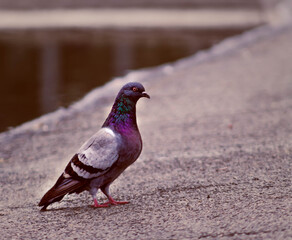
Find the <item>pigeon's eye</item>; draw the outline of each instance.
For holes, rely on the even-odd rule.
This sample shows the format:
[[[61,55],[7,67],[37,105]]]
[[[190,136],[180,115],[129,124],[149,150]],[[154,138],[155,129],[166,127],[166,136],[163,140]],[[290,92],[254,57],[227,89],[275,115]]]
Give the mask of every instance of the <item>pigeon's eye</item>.
[[[133,87],[132,89],[135,93],[136,91],[137,93],[138,89],[137,87]]]

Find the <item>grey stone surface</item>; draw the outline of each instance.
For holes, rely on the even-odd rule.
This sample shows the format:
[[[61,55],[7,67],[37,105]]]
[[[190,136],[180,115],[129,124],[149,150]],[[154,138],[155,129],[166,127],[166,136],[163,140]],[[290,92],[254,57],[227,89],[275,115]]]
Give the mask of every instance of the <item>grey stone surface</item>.
[[[264,12],[257,9],[212,9],[204,10],[190,9],[186,10],[172,9],[81,9],[75,10],[47,10],[7,11],[0,11],[0,31],[7,30],[50,29],[139,29],[181,29],[179,28],[189,29],[246,29],[258,26],[271,21]]]
[[[105,87],[93,92],[85,99],[68,110],[64,110],[0,135],[0,200],[0,227],[1,239],[292,239],[292,233],[292,189],[291,185],[292,143],[292,27],[288,26],[280,29],[262,28],[226,41],[210,50],[173,64],[130,74],[109,84]],[[140,158],[112,185],[112,195],[117,198],[131,201],[129,205],[98,209],[90,208],[91,198],[87,193],[67,196],[61,203],[55,204],[46,212],[40,212],[37,204],[41,196],[54,182],[76,149],[101,126],[111,106],[117,89],[127,80],[142,81],[151,97],[150,101],[143,100],[138,103],[138,120],[144,143],[144,149]],[[94,93],[102,96],[94,98]]]

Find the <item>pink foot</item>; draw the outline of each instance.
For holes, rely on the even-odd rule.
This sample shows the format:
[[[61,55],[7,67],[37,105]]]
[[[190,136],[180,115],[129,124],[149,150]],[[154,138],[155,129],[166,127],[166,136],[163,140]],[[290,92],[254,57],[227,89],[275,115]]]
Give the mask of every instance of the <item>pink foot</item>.
[[[107,203],[101,204],[98,203],[96,199],[94,199],[94,203],[93,207],[98,208],[109,207],[109,205]]]
[[[130,202],[126,201],[116,201],[111,197],[109,197],[109,201],[104,204],[108,204],[117,205],[127,204]]]

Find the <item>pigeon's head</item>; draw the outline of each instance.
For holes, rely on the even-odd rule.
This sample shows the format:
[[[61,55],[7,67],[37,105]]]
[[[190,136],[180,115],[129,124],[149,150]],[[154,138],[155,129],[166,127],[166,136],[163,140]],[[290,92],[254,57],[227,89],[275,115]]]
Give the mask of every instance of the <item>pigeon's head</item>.
[[[110,113],[108,117],[102,127],[113,126],[117,130],[121,131],[126,132],[128,128],[135,127],[135,125],[137,129],[136,116],[136,104],[139,99],[143,97],[150,98],[150,97],[146,92],[145,94],[145,89],[141,83],[135,82],[129,82],[121,88],[115,100],[114,104]],[[123,131],[121,126],[124,127]]]
[[[128,98],[136,102],[142,97],[150,98],[150,97],[146,92],[145,94],[145,89],[141,83],[135,82],[131,82],[124,85],[120,91],[119,96],[123,96]]]

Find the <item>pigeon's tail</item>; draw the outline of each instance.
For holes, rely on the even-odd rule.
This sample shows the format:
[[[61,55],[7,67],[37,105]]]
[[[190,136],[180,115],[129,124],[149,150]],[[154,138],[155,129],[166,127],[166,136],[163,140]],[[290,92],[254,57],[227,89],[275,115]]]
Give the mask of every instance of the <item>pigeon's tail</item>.
[[[70,178],[65,178],[62,174],[59,178],[54,186],[45,194],[41,200],[38,205],[43,206],[42,211],[46,210],[47,206],[55,202],[62,200],[65,195],[68,194],[76,192],[79,193],[85,190],[85,186],[86,182]]]

